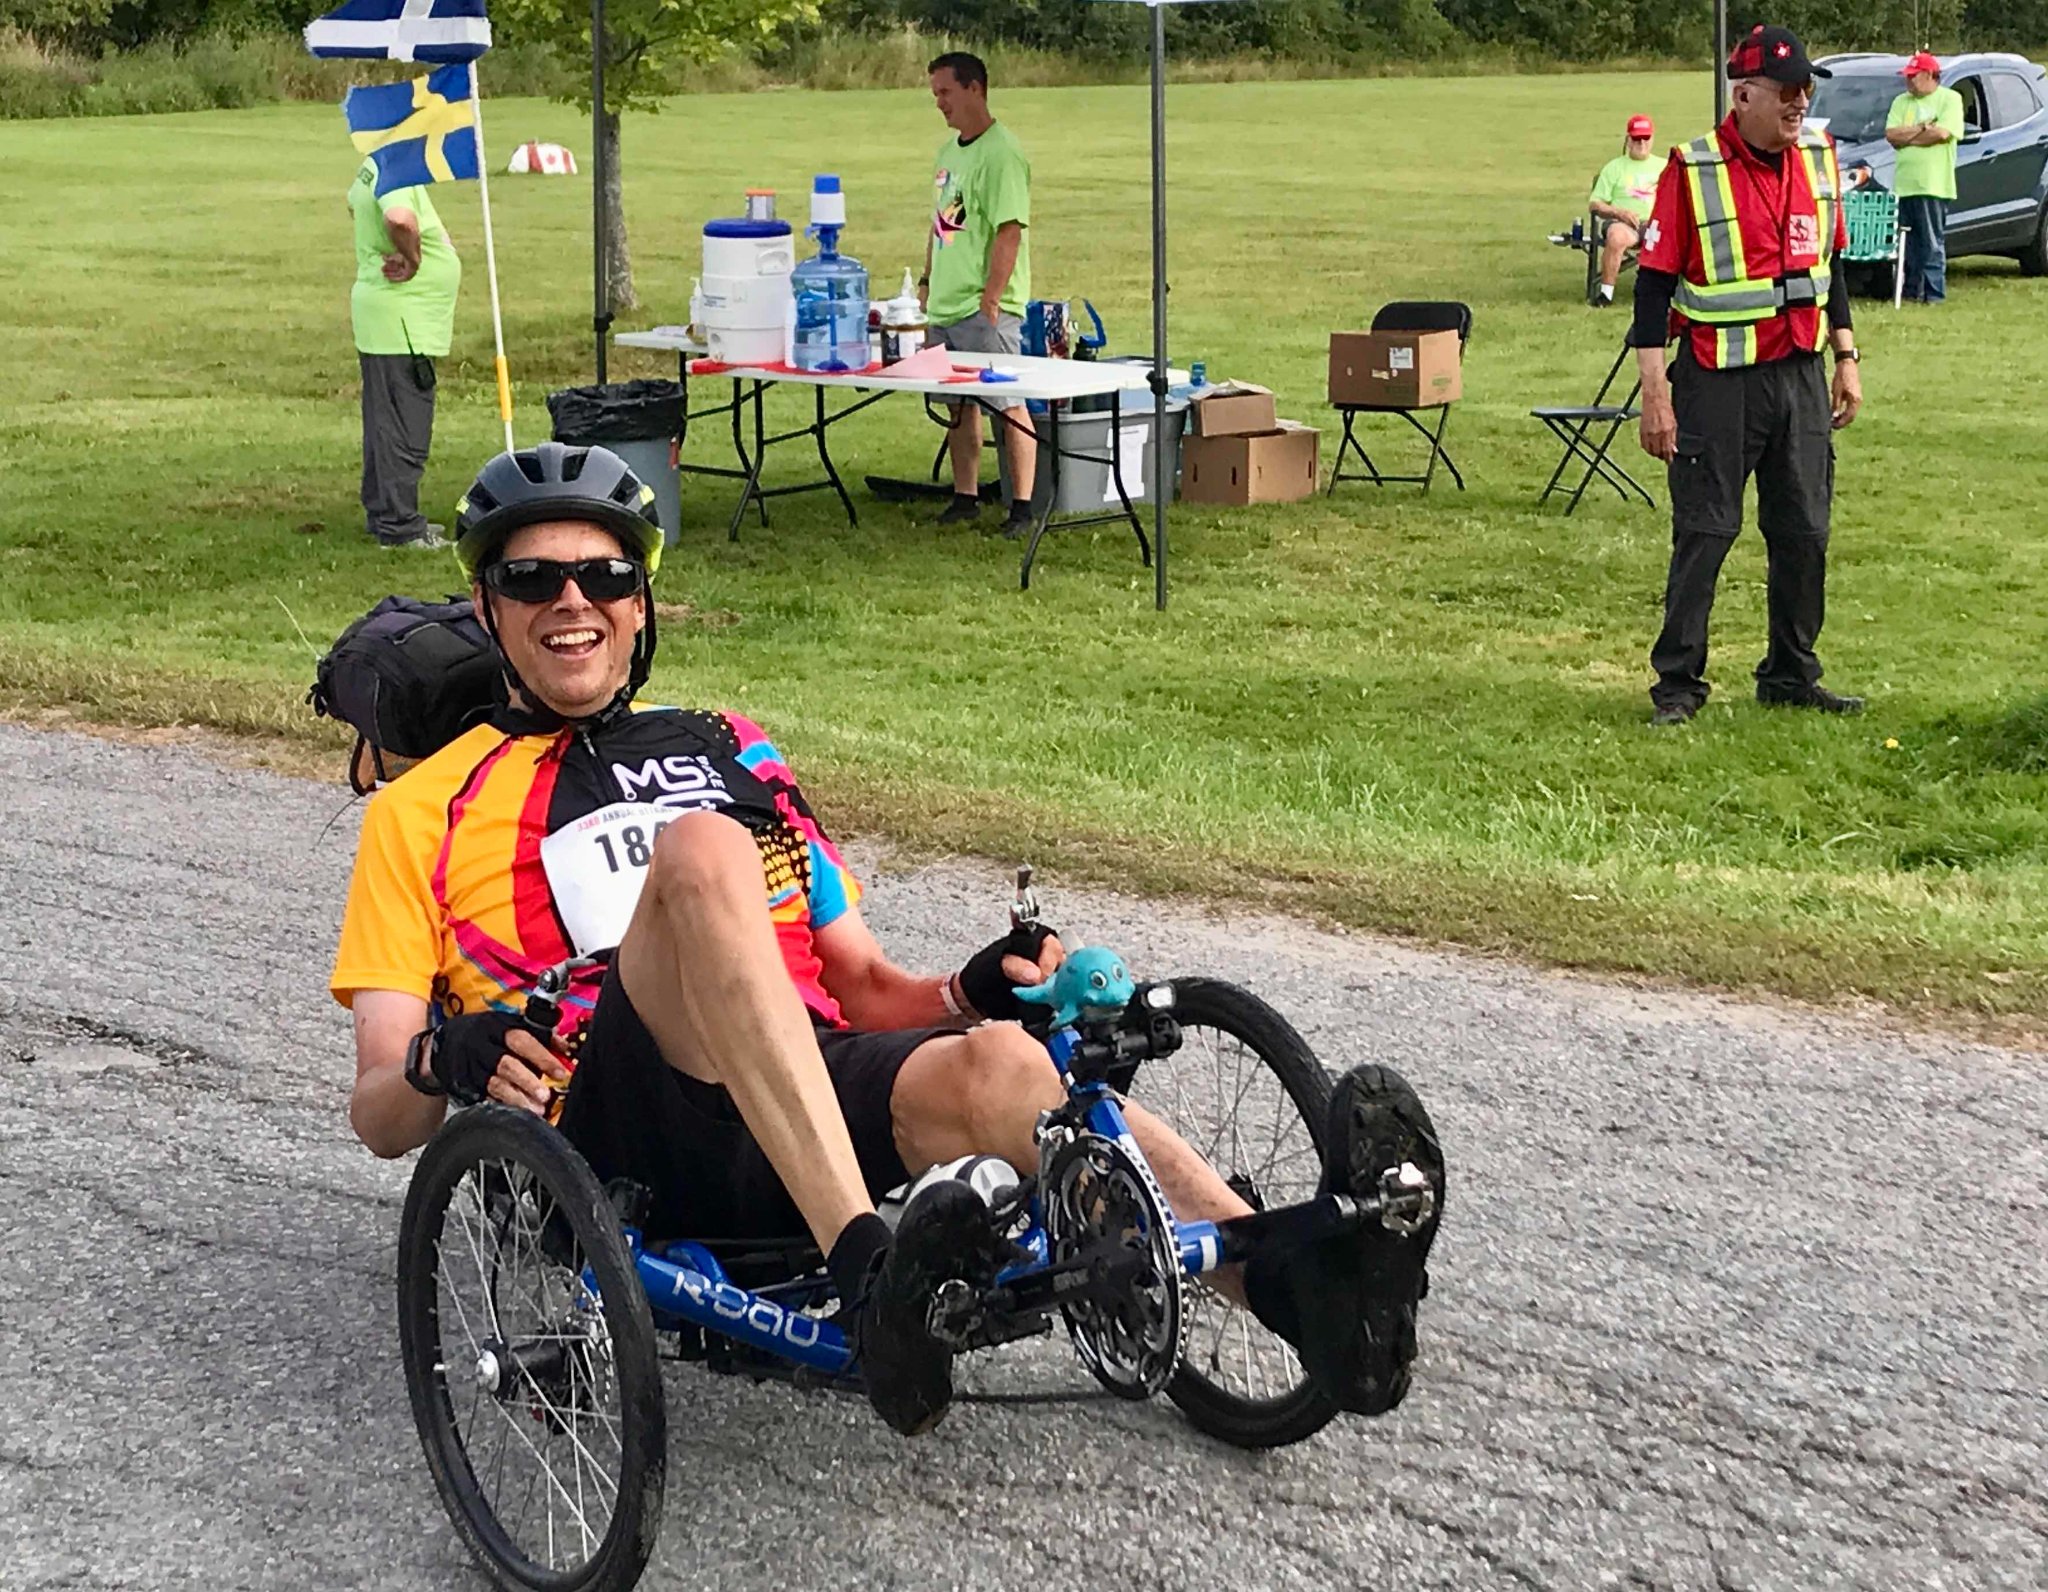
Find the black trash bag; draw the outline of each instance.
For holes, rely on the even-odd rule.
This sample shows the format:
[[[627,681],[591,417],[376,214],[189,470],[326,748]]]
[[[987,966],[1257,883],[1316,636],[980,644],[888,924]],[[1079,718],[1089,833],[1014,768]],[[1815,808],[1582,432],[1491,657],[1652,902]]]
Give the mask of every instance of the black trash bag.
[[[549,394],[546,401],[553,423],[553,440],[580,445],[679,438],[684,430],[685,391],[681,383],[669,380],[637,380],[628,382],[566,389]]]

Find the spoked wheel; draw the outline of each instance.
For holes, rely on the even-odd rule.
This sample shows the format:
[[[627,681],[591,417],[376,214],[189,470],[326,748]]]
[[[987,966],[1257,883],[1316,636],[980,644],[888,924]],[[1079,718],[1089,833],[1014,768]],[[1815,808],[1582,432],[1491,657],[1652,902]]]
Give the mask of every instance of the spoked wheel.
[[[1132,1084],[1130,1096],[1155,1114],[1204,1157],[1255,1210],[1275,1208],[1315,1197],[1321,1170],[1320,1143],[1333,1084],[1305,1042],[1286,1020],[1251,992],[1221,980],[1190,978],[1173,980],[1183,1047],[1170,1057],[1145,1063]],[[1336,1408],[1310,1384],[1293,1348],[1240,1306],[1199,1278],[1187,1287],[1186,1351],[1165,1391],[1199,1429],[1239,1447],[1268,1448],[1298,1441],[1318,1431],[1336,1415]]]
[[[425,1149],[412,1178],[402,1218],[398,1276],[400,1334],[410,1396],[426,1459],[449,1513],[470,1548],[502,1586],[542,1592],[610,1592],[636,1584],[656,1541],[665,1479],[665,1411],[650,1312],[614,1212],[590,1169],[557,1131],[526,1113],[486,1104],[455,1117]]]

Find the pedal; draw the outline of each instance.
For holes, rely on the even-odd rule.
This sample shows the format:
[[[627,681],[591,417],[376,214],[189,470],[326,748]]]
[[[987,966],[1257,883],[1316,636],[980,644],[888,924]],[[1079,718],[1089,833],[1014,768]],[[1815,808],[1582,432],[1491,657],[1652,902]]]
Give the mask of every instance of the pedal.
[[[1413,1163],[1404,1161],[1397,1167],[1388,1168],[1381,1174],[1378,1187],[1380,1222],[1387,1230],[1411,1236],[1435,1219],[1437,1206],[1436,1193],[1426,1174]]]
[[[944,1280],[935,1291],[927,1311],[927,1330],[933,1338],[955,1350],[966,1348],[979,1322],[981,1311],[977,1291],[960,1278]]]

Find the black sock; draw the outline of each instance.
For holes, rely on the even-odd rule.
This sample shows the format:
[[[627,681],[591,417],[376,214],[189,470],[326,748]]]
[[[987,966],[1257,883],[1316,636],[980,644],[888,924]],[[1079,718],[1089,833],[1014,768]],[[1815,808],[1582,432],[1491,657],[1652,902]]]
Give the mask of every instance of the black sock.
[[[864,1294],[874,1262],[891,1246],[892,1234],[880,1216],[871,1212],[850,1220],[834,1242],[825,1265],[843,1302],[850,1304]]]
[[[1283,1274],[1286,1256],[1268,1251],[1255,1256],[1243,1266],[1242,1279],[1247,1303],[1254,1317],[1269,1329],[1290,1343],[1299,1345],[1300,1327],[1296,1306]]]
[[[953,504],[955,508],[978,511],[980,504],[979,495],[965,494],[955,491],[953,495]]]
[[[1016,522],[1028,521],[1031,517],[1032,512],[1030,504],[1027,500],[1019,499],[1011,502],[1008,516],[1011,521]]]

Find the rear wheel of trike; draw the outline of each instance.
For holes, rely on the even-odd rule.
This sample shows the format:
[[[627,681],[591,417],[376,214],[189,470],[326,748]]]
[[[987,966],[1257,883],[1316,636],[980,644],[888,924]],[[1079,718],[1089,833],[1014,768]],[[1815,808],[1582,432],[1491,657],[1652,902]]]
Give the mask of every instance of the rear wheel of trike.
[[[502,1586],[542,1592],[610,1592],[635,1585],[652,1551],[659,1527],[666,1463],[665,1410],[649,1307],[612,1207],[587,1165],[559,1132],[532,1116],[493,1103],[460,1113],[426,1147],[411,1179],[400,1231],[398,1285],[400,1333],[409,1392],[425,1455],[448,1512],[469,1547]]]
[[[1171,1056],[1143,1064],[1129,1093],[1201,1154],[1254,1209],[1272,1209],[1315,1197],[1321,1170],[1320,1146],[1332,1083],[1306,1043],[1285,1019],[1257,996],[1231,983],[1203,978],[1173,979],[1183,1047]],[[1296,1442],[1320,1430],[1337,1414],[1335,1406],[1311,1385],[1293,1348],[1230,1298],[1198,1278],[1189,1283],[1184,1357],[1165,1391],[1199,1429],[1238,1447],[1265,1448]]]

